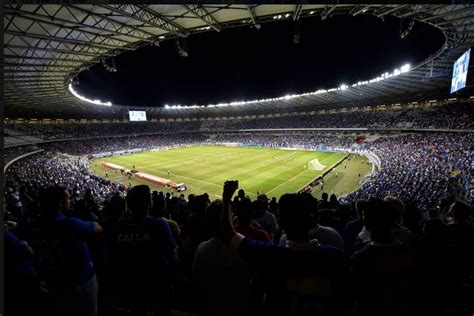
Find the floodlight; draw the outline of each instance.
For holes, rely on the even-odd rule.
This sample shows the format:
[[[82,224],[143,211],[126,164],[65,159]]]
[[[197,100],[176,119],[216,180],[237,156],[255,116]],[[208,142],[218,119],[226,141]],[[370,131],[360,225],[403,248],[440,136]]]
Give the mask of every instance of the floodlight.
[[[400,68],[400,72],[403,73],[408,72],[410,69],[410,64],[406,64],[404,65]]]

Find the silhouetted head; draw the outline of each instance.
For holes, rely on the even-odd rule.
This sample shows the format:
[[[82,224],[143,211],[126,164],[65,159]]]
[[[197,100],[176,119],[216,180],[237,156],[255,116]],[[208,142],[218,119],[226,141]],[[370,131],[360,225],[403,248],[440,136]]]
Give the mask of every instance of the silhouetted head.
[[[117,193],[113,195],[105,209],[107,213],[106,216],[109,218],[114,219],[118,219],[123,216],[126,212],[127,208],[127,204],[125,198],[123,198],[121,194]]]
[[[221,220],[222,208],[222,201],[220,200],[214,200],[207,208],[205,212],[206,212],[206,218],[208,225],[209,228],[212,233],[215,233],[219,231],[220,224]]]
[[[280,198],[279,203],[280,225],[285,232],[289,240],[300,242],[305,242],[308,238],[308,231],[311,226],[311,201],[299,194],[293,193],[295,194],[285,194]]]
[[[329,201],[328,200],[328,194],[324,192],[325,193],[322,193],[321,199],[325,202]]]
[[[161,217],[166,216],[166,207],[167,205],[165,197],[162,195],[153,195],[152,199],[153,201],[153,206],[149,214],[153,217]]]
[[[247,198],[243,198],[240,203],[238,208],[236,211],[238,219],[239,226],[246,226],[250,225],[252,216],[252,202]]]
[[[449,211],[450,217],[451,215],[454,221],[454,222],[459,224],[463,224],[467,222],[471,214],[471,210],[469,206],[464,202],[458,200],[451,204]]]
[[[126,198],[127,204],[133,216],[146,216],[149,214],[149,210],[152,206],[151,190],[150,190],[149,186],[145,185],[138,185],[129,190]]]
[[[377,242],[381,242],[385,243],[393,241],[392,238],[391,229],[394,224],[393,211],[388,207],[387,203],[379,199],[369,199],[367,203],[366,208],[364,214],[364,222],[365,226],[370,233],[372,241]]]
[[[49,217],[57,215],[61,213],[69,210],[70,206],[70,195],[68,191],[64,188],[59,186],[50,186],[52,187],[45,188],[40,191],[40,202],[44,216]]]
[[[394,222],[396,223],[400,223],[405,210],[405,206],[403,202],[398,198],[392,196],[388,196],[384,198],[384,199],[392,214]]]

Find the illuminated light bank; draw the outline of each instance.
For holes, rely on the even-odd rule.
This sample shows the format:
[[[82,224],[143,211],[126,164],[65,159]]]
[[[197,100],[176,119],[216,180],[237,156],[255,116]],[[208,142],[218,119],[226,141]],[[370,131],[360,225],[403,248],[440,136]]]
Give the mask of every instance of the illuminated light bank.
[[[396,69],[391,73],[386,72],[379,76],[373,79],[364,81],[360,81],[350,86],[345,84],[341,84],[338,88],[324,89],[320,89],[316,91],[307,93],[299,94],[286,95],[282,97],[261,99],[257,100],[245,101],[236,101],[228,103],[223,103],[204,105],[194,105],[190,106],[180,105],[171,105],[165,104],[165,109],[176,109],[207,108],[222,107],[231,106],[235,106],[267,102],[284,100],[288,100],[304,96],[316,95],[325,93],[330,92],[339,91],[343,91],[353,87],[361,86],[377,82],[409,72],[411,68],[410,64],[406,64]]]
[[[92,100],[80,95],[73,89],[72,84],[68,84],[70,85],[68,87],[70,92],[77,98],[83,101],[94,104],[99,105],[108,106],[112,106],[112,103],[108,101],[104,102],[100,100]]]

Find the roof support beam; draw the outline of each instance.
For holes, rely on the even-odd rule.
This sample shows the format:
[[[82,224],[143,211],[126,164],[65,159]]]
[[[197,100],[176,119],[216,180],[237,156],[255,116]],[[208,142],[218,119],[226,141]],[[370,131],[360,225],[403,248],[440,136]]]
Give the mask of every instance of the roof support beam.
[[[255,27],[257,24],[257,22],[254,10],[254,8],[249,5],[246,5],[246,7],[248,11],[253,24]]]
[[[52,20],[46,16],[35,14],[25,11],[10,8],[6,7],[5,12],[14,14],[19,17],[33,22],[38,24],[44,29],[43,25],[48,25],[55,26],[61,29],[65,29],[72,30],[76,34],[80,34],[88,38],[92,38],[99,41],[99,43],[105,43],[110,45],[123,46],[118,43],[132,44],[133,42],[112,36],[123,36],[124,34],[111,30],[100,28],[96,28],[72,21],[59,18],[55,17]],[[102,32],[107,32],[101,34],[85,30],[83,28],[92,28]]]
[[[136,20],[161,29],[167,32],[183,37],[187,37],[187,31],[177,24],[165,18],[154,11],[144,6],[124,4],[117,5],[101,5],[101,7],[111,11],[131,18]]]
[[[87,24],[86,23],[87,27],[97,28],[103,30],[110,31],[110,27],[117,35],[120,35],[134,38],[151,43],[154,42],[148,38],[152,38],[156,35],[144,30],[140,29],[139,26],[129,25],[112,19],[105,15],[98,14],[94,12],[83,9],[81,6],[69,5],[66,8],[71,12],[75,10],[86,13],[88,17],[92,18],[95,22],[91,25]]]
[[[17,76],[13,76],[13,74],[10,74],[9,77],[10,78],[14,80],[16,80],[20,78],[24,79],[25,78],[34,78],[38,79],[45,78],[55,78],[64,80],[64,78],[63,76],[53,75],[54,76],[46,75],[21,75],[21,73]]]
[[[169,32],[182,37],[186,37],[190,34],[189,33],[185,28],[172,20],[158,13],[146,5],[138,5],[147,12],[154,16],[153,20],[160,21],[165,21],[163,22],[168,23],[164,25],[170,26],[171,31]]]
[[[24,78],[27,80],[23,80],[15,79],[8,82],[10,83],[23,84],[36,83],[34,84],[43,83],[51,83],[64,84],[64,81],[62,77],[59,79],[44,79],[38,80],[35,78]]]
[[[9,68],[13,68],[17,70],[20,69],[30,68],[37,69],[46,69],[44,68],[53,69],[76,69],[79,67],[78,66],[58,65],[37,64],[22,64],[7,62],[5,62],[4,65]],[[49,70],[45,70],[43,71],[47,71]]]
[[[326,6],[321,17],[322,20],[325,20],[330,14],[337,6],[338,5],[334,5],[330,6]]]
[[[187,9],[187,11],[191,13],[195,16],[200,19],[206,24],[218,32],[222,29],[221,27],[215,18],[205,9],[200,5],[194,4],[186,4],[182,6]]]
[[[446,12],[441,14],[437,14],[427,18],[421,20],[419,21],[426,22],[432,20],[432,19],[441,18],[454,14],[458,14],[465,11],[471,11],[474,9],[470,6],[467,6],[467,7],[457,10],[449,11],[449,10]],[[447,10],[446,8],[443,9]]]
[[[33,39],[48,40],[60,43],[72,44],[98,48],[101,49],[112,50],[117,48],[126,50],[131,51],[135,49],[124,46],[115,46],[80,40],[76,39],[68,38],[64,38],[53,36],[40,34],[36,34],[16,31],[7,30],[3,33],[15,36],[33,38]]]
[[[350,13],[354,16],[360,15],[358,14],[363,13],[364,13],[372,6],[370,5],[365,5],[361,7],[357,10],[353,12]]]
[[[454,19],[452,19],[448,21],[441,22],[436,24],[437,26],[442,25],[449,24],[453,24],[455,22],[463,21],[467,21],[469,22],[473,20],[473,16],[471,15],[469,16],[465,16]],[[474,13],[474,9],[472,9],[473,11]]]
[[[295,22],[299,20],[300,16],[301,16],[302,10],[303,5],[301,4],[297,4],[296,6],[295,4],[295,9],[293,15],[293,21],[295,21]]]
[[[55,61],[71,63],[75,63],[82,64],[86,62],[88,62],[88,60],[74,59],[62,58],[42,57],[31,56],[11,55],[4,55],[4,59],[28,60],[38,61]]]
[[[380,18],[388,14],[390,14],[406,7],[410,5],[394,5],[394,7],[381,13],[376,15],[376,16]]]
[[[42,51],[61,53],[69,54],[74,55],[80,55],[94,57],[105,56],[109,56],[109,57],[113,56],[112,54],[108,53],[101,53],[101,54],[82,51],[69,50],[65,49],[50,48],[46,48],[30,46],[14,45],[8,44],[4,46],[4,48],[19,49],[27,50]]]
[[[20,73],[57,73],[65,75],[69,74],[68,73],[68,71],[64,70],[61,71],[57,70],[47,70],[49,71],[35,69],[33,70],[12,69],[11,69],[4,69],[4,73],[6,74],[11,73],[15,74]]]

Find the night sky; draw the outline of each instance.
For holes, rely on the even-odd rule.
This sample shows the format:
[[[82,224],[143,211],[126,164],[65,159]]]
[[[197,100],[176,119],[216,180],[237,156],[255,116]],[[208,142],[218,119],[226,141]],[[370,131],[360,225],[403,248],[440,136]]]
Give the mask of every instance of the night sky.
[[[189,105],[250,100],[275,97],[337,87],[342,83],[351,84],[361,80],[369,80],[385,72],[390,72],[406,63],[413,65],[429,56],[441,47],[444,41],[442,33],[429,26],[417,23],[408,37],[403,40],[399,39],[400,29],[400,20],[393,17],[385,17],[385,22],[373,16],[360,15],[355,17],[349,16],[335,16],[323,21],[318,17],[300,19],[300,44],[293,43],[295,26],[293,21],[281,21],[263,24],[259,31],[249,26],[223,30],[219,33],[214,31],[193,35],[187,38],[188,57],[184,58],[177,54],[175,40],[163,41],[159,47],[147,46],[133,52],[128,52],[116,57],[117,73],[106,72],[100,63],[79,75],[80,85],[75,88],[82,94],[92,99],[98,98],[117,104],[142,106]],[[403,21],[405,28],[409,21]]]

